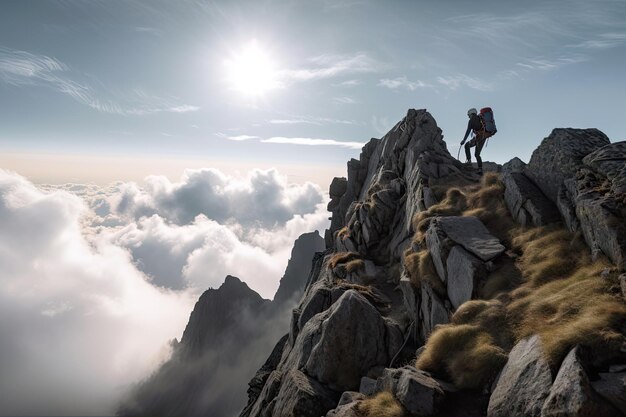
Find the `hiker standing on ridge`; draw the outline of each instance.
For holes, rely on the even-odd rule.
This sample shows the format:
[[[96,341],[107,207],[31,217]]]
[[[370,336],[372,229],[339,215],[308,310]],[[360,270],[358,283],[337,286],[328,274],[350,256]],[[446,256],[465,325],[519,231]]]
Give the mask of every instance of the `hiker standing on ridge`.
[[[466,163],[471,164],[471,160],[470,147],[476,147],[475,152],[478,168],[478,173],[482,175],[482,161],[480,154],[484,145],[486,138],[484,138],[484,127],[476,109],[474,108],[470,108],[467,113],[469,119],[467,129],[463,139],[461,142],[461,146],[465,144]],[[466,145],[465,143],[468,137],[473,130],[474,136]]]
[[[478,173],[482,176],[482,161],[480,154],[487,139],[491,136],[496,133],[495,122],[493,119],[493,111],[489,108],[481,109],[481,114],[480,116],[475,108],[470,108],[467,113],[469,119],[467,129],[463,139],[461,142],[461,146],[465,144],[466,162],[467,163],[471,164],[471,160],[470,147],[476,147],[475,152],[478,168]],[[490,114],[489,121],[493,126],[492,131],[486,128],[485,118],[483,117],[483,113]],[[466,145],[465,143],[469,135],[473,130],[474,136]]]

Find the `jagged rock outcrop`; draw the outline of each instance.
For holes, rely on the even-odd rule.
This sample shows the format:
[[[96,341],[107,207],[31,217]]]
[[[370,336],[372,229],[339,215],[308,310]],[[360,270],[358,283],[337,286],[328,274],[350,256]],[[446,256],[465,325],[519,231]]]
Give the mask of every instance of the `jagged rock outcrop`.
[[[581,166],[583,158],[592,152],[604,146],[609,145],[610,141],[606,135],[597,129],[558,128],[553,130],[549,136],[545,138],[532,155],[525,172],[541,189],[547,197],[556,203],[559,190],[564,180],[574,177]]]
[[[448,152],[443,137],[432,116],[424,110],[408,110],[406,117],[380,139],[373,139],[364,146],[359,159],[348,161],[347,178],[337,178],[331,183],[329,210],[332,214],[330,227],[325,236],[326,250],[315,257],[303,298],[291,314],[291,327],[278,364],[272,369],[260,394],[252,400],[241,417],[306,415],[355,416],[358,402],[382,390],[389,390],[411,416],[436,415],[440,404],[446,416],[464,415],[450,410],[453,404],[464,400],[471,416],[524,416],[559,415],[563,398],[579,398],[581,391],[590,394],[602,409],[619,408],[619,389],[615,389],[615,377],[602,373],[597,382],[571,359],[564,361],[555,382],[537,335],[523,340],[513,348],[492,393],[485,387],[483,394],[468,394],[449,383],[434,378],[449,377],[445,371],[432,375],[403,364],[414,362],[416,349],[425,343],[437,326],[449,323],[455,312],[467,301],[477,298],[493,271],[515,262],[516,255],[486,228],[490,216],[450,210],[439,215],[440,187],[476,183],[479,179],[471,167],[460,164]],[[536,151],[528,166],[516,158],[502,167],[494,165],[493,172],[501,172],[507,204],[515,220],[529,227],[563,222],[583,229],[592,223],[596,234],[586,239],[592,248],[600,229],[604,236],[621,231],[617,223],[598,229],[599,219],[589,219],[584,199],[591,196],[616,218],[621,218],[622,169],[618,162],[608,160],[608,139],[596,129],[555,129]],[[479,360],[487,348],[497,351],[502,364],[514,341],[504,341],[508,335],[481,333],[477,342],[484,346],[464,345]],[[509,294],[473,308],[491,309],[485,320],[497,327]],[[610,258],[620,266],[618,236],[610,243],[597,243],[598,251],[616,253]],[[414,218],[431,207],[435,212],[419,226],[423,239],[416,239]],[[468,335],[476,331],[477,323],[463,322]],[[419,259],[413,271],[407,263],[408,256]],[[578,378],[572,386],[560,382],[577,374]],[[310,396],[319,396],[318,409],[309,404]],[[293,382],[296,374],[306,377],[307,384]],[[597,214],[608,223],[611,218],[606,211]],[[564,208],[567,202],[572,218],[567,220]],[[588,171],[593,173],[595,182],[590,183]],[[489,385],[502,365],[488,379]],[[620,144],[612,152],[622,152]],[[601,177],[605,188],[597,186]],[[561,198],[565,186],[567,198]]]

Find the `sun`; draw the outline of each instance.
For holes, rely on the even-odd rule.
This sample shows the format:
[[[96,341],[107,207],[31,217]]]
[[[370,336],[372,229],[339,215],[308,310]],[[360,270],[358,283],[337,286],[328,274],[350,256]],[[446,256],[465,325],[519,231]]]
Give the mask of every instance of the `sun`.
[[[248,96],[259,96],[263,95],[269,91],[279,87],[277,72],[274,61],[268,52],[255,39],[236,52],[232,53],[230,58],[226,60],[225,64],[227,75],[227,79],[232,89]]]

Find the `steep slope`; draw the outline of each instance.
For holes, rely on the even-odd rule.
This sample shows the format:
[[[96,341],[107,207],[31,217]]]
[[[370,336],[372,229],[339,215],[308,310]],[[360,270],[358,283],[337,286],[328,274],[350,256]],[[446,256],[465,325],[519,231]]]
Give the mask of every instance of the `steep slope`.
[[[303,300],[292,312],[289,338],[280,340],[263,369],[265,383],[250,394],[249,403],[240,416],[375,416],[382,404],[413,416],[619,415],[623,409],[623,365],[626,361],[626,309],[618,275],[624,268],[626,150],[622,143],[611,144],[597,129],[556,129],[535,153],[528,166],[516,159],[482,178],[450,156],[434,118],[424,110],[409,110],[406,117],[381,139],[371,139],[358,158],[348,162],[348,178],[335,178],[330,187],[331,226],[325,236],[327,250],[315,259]],[[563,219],[571,231],[581,230],[587,244],[564,228]],[[393,396],[371,396],[381,392],[391,392]]]
[[[160,367],[151,377],[134,388],[118,409],[118,415],[170,416],[193,415],[209,415],[217,417],[229,417],[235,415],[245,404],[246,383],[263,362],[276,340],[288,330],[288,312],[302,293],[315,252],[323,248],[323,240],[316,231],[301,235],[295,242],[289,262],[274,301],[266,300],[236,277],[228,276],[219,288],[205,291],[195,305],[180,342],[174,344],[172,358]]]

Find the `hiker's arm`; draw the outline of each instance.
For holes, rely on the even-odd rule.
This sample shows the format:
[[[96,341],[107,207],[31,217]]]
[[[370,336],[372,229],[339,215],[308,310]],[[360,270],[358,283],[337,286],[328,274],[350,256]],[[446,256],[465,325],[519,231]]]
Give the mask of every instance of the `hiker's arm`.
[[[461,142],[461,144],[462,146],[465,142],[467,138],[472,130],[471,125],[471,119],[468,123],[468,126],[463,139]]]

